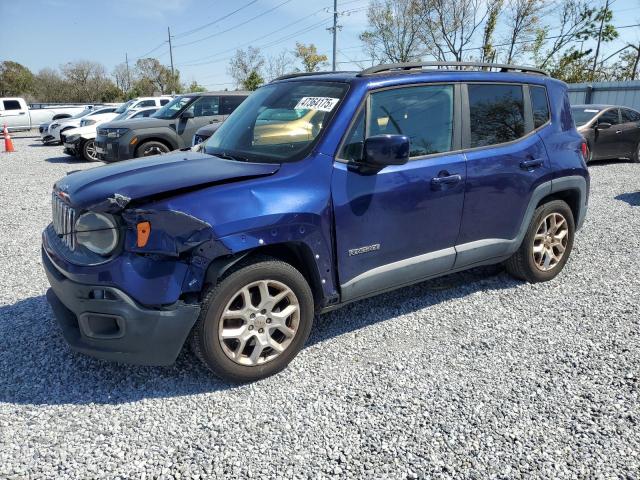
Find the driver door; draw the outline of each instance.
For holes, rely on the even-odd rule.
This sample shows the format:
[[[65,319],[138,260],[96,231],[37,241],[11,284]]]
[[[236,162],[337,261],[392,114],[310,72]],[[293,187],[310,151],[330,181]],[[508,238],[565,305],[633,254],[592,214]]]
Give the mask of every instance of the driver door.
[[[466,172],[465,155],[453,151],[459,150],[460,134],[458,118],[459,86],[434,84],[378,90],[370,94],[347,135],[334,165],[332,188],[339,281],[343,301],[351,300],[421,280],[451,270],[455,260],[455,244],[459,231],[462,212]],[[400,134],[409,136],[411,142],[410,159],[406,165],[387,166],[376,172],[362,168],[362,152],[365,138],[384,134]]]
[[[181,148],[186,147],[191,145],[193,135],[199,128],[216,120],[221,121],[223,117],[220,113],[219,97],[207,95],[201,97],[185,110],[193,113],[193,118],[178,118],[177,132],[178,136],[178,143]]]

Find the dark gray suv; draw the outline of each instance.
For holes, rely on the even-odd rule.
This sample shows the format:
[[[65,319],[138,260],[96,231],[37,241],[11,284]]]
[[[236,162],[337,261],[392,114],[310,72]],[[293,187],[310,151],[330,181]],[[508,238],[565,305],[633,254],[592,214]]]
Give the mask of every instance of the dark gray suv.
[[[165,153],[177,149],[191,146],[192,137],[198,129],[205,125],[223,122],[242,102],[250,92],[239,91],[227,92],[226,91],[189,94],[178,96],[159,110],[149,118],[135,119],[106,123],[98,128],[95,144],[98,158],[106,162],[113,162],[128,159]]]

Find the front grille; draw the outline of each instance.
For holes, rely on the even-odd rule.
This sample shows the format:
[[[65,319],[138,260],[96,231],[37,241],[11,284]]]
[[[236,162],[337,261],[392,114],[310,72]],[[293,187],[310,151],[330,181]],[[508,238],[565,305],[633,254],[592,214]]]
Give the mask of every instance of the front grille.
[[[75,223],[75,210],[64,202],[53,192],[52,199],[52,206],[53,226],[56,233],[61,239],[64,245],[66,245],[71,251],[75,250],[75,235],[73,231]]]

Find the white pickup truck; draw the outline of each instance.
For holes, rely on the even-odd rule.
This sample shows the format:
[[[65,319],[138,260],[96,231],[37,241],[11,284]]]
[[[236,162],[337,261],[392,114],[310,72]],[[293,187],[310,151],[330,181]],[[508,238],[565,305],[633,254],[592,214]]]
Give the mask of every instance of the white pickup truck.
[[[48,122],[54,119],[70,117],[86,108],[86,106],[54,106],[50,107],[45,105],[40,108],[30,108],[23,98],[3,97],[0,100],[0,129],[6,124],[9,130],[14,131],[35,128],[42,123]]]

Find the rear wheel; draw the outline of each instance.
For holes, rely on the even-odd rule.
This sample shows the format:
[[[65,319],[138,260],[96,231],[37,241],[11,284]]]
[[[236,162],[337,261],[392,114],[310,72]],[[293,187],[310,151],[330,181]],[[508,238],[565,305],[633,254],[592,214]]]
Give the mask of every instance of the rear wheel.
[[[284,369],[302,348],[310,332],[313,321],[314,307],[311,290],[303,275],[289,264],[273,259],[269,259],[241,267],[227,276],[205,296],[200,316],[193,330],[192,347],[196,354],[211,371],[218,376],[234,382],[250,382],[272,375]]]
[[[635,152],[632,154],[631,159],[634,163],[639,163],[640,161],[640,142],[636,145]]]
[[[167,153],[171,150],[166,145],[160,142],[156,141],[149,141],[140,145],[136,151],[136,157],[143,157]]]
[[[562,200],[555,200],[537,207],[523,241],[517,252],[505,262],[506,270],[517,278],[534,283],[553,279],[563,268],[567,261],[573,246],[575,230],[575,225],[572,212],[568,205]]]
[[[81,154],[84,159],[88,161],[97,161],[99,160],[94,139],[90,139],[83,142],[81,149]]]

